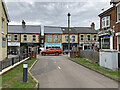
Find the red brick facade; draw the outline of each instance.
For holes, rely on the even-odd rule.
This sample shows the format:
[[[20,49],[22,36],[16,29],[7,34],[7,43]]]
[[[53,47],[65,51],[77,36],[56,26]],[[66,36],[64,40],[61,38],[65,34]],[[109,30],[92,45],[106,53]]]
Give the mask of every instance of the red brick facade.
[[[117,49],[117,38],[116,33],[119,32],[120,32],[120,21],[118,24],[117,21],[117,8],[118,7],[114,6],[109,9],[105,11],[99,15],[100,19],[100,31],[110,29],[108,28],[112,28],[112,30],[114,25],[115,27],[114,29],[115,31],[113,40],[114,42],[113,45],[114,43],[113,48],[114,49],[118,50]],[[110,27],[109,27],[102,29],[102,18],[106,15],[109,14],[110,16]]]

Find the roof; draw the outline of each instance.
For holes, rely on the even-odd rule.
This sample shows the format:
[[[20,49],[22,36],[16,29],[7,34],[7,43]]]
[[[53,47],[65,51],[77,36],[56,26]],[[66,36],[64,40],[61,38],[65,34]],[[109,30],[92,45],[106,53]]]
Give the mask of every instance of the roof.
[[[60,27],[56,27],[48,26],[44,26],[44,33],[47,34],[62,34],[63,33]]]
[[[113,9],[114,7],[114,6],[110,8],[103,12],[98,15],[99,17],[103,14]]]
[[[7,20],[9,23],[10,19],[6,6],[4,1],[2,0],[1,0],[2,2],[3,8],[5,12],[6,18],[7,16]]]
[[[30,34],[34,33],[38,34],[36,33],[40,33],[41,29],[41,26],[39,25],[26,25],[25,29],[24,27],[23,29],[22,25],[9,25],[8,28],[8,33],[30,33]]]
[[[98,31],[94,29],[93,29],[90,27],[74,27],[74,29],[75,29],[77,33],[80,33],[89,34],[87,33],[92,34],[96,33],[97,35]]]
[[[61,28],[63,32],[63,34],[68,34],[68,27],[61,27]],[[72,34],[77,34],[76,29],[75,31],[75,27],[74,29],[73,27],[69,29],[69,33]]]

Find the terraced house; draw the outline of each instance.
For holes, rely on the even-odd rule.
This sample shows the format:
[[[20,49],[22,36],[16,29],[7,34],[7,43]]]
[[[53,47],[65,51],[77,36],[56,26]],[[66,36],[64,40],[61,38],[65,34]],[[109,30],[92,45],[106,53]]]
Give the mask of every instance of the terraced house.
[[[40,43],[40,35],[41,27],[38,25],[26,25],[24,19],[22,22],[22,25],[9,25],[8,30],[8,50],[9,54],[20,54],[20,52],[23,53],[28,53],[32,51],[33,51],[33,49],[37,51],[39,50],[41,44]]]
[[[62,32],[60,27],[59,27],[45,26],[44,29],[44,35],[45,39],[44,42],[45,40],[44,44],[44,48],[45,50],[49,48],[62,48],[62,33],[64,32]]]
[[[101,49],[116,50],[120,51],[120,0],[111,0],[111,4],[113,4],[113,6],[107,10],[100,14],[99,13],[100,21],[100,29],[101,31],[99,33],[99,37],[101,38],[101,42],[100,46],[101,44]]]
[[[5,4],[3,1],[4,0],[0,0],[0,61],[1,61],[7,58],[7,29],[8,23],[10,19],[9,18]]]

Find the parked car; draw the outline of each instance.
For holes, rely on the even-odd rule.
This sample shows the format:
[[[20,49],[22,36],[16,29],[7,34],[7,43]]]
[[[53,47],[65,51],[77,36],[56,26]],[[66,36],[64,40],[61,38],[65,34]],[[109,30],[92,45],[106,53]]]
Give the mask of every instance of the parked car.
[[[65,50],[64,49],[63,54],[68,54],[69,50]],[[70,51],[71,53],[71,50]]]
[[[58,48],[52,48],[45,50],[41,51],[42,56],[46,56],[46,54],[55,54],[57,56],[62,53],[62,49]]]

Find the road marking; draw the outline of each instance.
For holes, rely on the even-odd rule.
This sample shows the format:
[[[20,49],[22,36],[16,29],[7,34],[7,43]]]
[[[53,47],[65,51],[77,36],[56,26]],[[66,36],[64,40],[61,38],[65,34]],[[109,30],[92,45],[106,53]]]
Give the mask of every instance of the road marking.
[[[62,68],[58,66],[58,69],[60,69]]]

